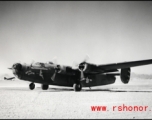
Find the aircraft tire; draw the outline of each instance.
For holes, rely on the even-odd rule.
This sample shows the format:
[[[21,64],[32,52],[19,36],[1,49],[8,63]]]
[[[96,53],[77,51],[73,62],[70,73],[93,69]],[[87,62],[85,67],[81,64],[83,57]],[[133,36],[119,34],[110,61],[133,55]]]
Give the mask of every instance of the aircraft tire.
[[[43,90],[47,90],[49,87],[50,86],[46,85],[42,84],[41,87]]]
[[[75,92],[80,91],[81,91],[82,87],[82,85],[80,84],[76,84],[76,82],[73,86],[73,88]]]
[[[35,84],[33,83],[32,82],[29,86],[30,90],[33,90],[35,88]]]

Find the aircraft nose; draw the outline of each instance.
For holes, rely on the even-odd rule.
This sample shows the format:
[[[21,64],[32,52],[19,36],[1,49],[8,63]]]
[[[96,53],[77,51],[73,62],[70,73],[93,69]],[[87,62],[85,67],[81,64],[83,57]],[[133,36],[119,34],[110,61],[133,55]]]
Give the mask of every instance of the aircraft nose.
[[[17,63],[13,65],[12,68],[18,71],[21,71],[22,67],[23,66],[19,63]]]
[[[13,71],[13,74],[17,76],[20,76],[20,73],[22,69],[22,65],[19,63],[15,63],[15,65],[14,63],[12,67]]]

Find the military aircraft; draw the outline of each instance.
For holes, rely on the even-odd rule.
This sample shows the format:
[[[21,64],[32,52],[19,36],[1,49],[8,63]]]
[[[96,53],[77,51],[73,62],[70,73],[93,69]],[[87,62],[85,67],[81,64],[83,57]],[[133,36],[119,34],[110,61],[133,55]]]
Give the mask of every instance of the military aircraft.
[[[115,83],[116,77],[116,76],[120,76],[122,83],[126,84],[129,83],[131,71],[131,67],[134,67],[144,65],[152,64],[152,59],[146,59],[148,60],[143,60],[124,62],[119,63],[103,64],[99,65],[90,63],[85,60],[82,62],[78,64],[76,68],[74,68],[71,66],[62,65],[51,62],[46,63],[38,62],[30,64],[29,65],[25,64],[17,63],[13,64],[12,68],[8,68],[13,71],[13,73],[18,79],[26,81],[30,81],[29,87],[32,91],[35,87],[35,83],[40,83],[43,90],[47,90],[49,87],[49,85],[65,86],[69,87],[73,87],[74,91],[81,91],[82,87],[90,87],[95,86],[106,85]],[[120,73],[119,71],[120,68]]]
[[[4,80],[11,80],[16,78],[14,77],[8,78],[4,77]]]

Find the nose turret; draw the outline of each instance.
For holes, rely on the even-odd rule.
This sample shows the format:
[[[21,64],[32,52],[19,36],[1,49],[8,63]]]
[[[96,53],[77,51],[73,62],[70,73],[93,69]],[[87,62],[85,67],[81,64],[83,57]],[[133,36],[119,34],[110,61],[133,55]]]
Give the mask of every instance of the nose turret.
[[[21,78],[22,65],[19,63],[15,63],[15,65],[14,63],[12,67],[13,71],[13,74],[19,78]]]

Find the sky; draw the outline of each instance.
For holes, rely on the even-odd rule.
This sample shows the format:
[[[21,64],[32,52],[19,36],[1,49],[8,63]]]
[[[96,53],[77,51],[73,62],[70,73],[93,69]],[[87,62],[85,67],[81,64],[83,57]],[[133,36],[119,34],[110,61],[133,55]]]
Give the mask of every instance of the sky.
[[[84,59],[86,55],[89,55],[89,59],[88,62],[96,64],[105,64],[148,59],[152,59],[152,6],[152,1],[0,1],[0,67],[1,65],[0,73],[10,73],[11,71],[7,69],[17,62],[30,64],[32,61],[39,62],[45,62],[52,61],[55,56],[58,64],[68,65],[72,65],[74,61],[78,63]],[[143,66],[131,68],[133,72],[139,73],[143,73],[152,74],[152,65]]]

